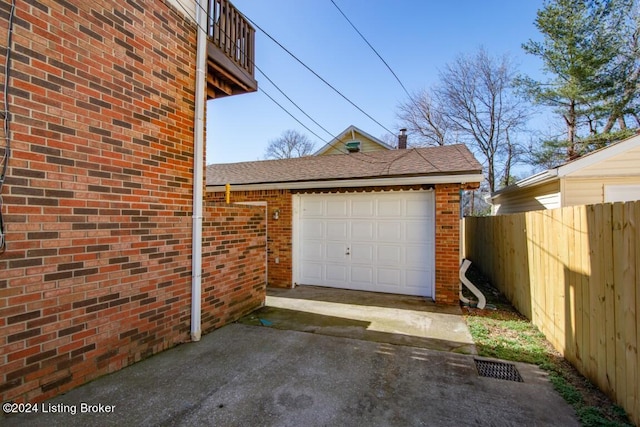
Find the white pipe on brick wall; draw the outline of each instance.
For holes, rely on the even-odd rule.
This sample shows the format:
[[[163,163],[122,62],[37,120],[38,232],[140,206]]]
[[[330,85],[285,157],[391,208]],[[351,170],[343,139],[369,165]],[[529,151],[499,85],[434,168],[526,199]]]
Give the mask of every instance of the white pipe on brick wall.
[[[206,4],[202,4],[202,0],[196,0],[197,36],[195,104],[194,129],[194,163],[193,186],[193,210],[192,253],[192,293],[191,316],[191,339],[199,342],[201,335],[201,289],[202,267],[202,238],[203,206],[204,136],[205,94],[206,74],[205,70],[207,58],[207,36],[204,30],[207,26]]]

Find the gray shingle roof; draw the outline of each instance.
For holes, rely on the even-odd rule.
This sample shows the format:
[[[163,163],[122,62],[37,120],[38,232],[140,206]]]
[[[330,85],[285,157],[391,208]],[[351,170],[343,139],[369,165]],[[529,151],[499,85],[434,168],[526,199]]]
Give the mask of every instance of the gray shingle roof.
[[[477,174],[482,173],[482,167],[465,145],[458,144],[439,147],[416,148],[404,150],[386,150],[374,152],[302,157],[290,159],[257,161],[226,164],[214,164],[207,166],[206,177],[207,185],[242,184],[257,184],[352,179],[385,178],[411,176]]]

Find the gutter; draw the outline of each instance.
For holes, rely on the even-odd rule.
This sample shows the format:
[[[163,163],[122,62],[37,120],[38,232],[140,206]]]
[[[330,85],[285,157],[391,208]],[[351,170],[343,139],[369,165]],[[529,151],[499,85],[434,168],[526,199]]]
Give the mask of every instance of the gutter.
[[[201,337],[201,289],[202,267],[202,234],[203,212],[204,134],[205,95],[207,48],[207,36],[204,30],[207,24],[206,4],[202,4],[204,0],[196,0],[197,43],[196,58],[196,73],[194,131],[194,165],[193,188],[192,253],[192,293],[191,316],[191,341],[199,341]]]
[[[364,187],[371,186],[396,186],[405,185],[459,183],[463,184],[467,183],[482,182],[484,179],[482,173],[478,174],[445,175],[429,176],[358,179],[332,180],[310,181],[282,182],[278,182],[247,184],[231,184],[232,191],[278,190],[281,189],[307,189],[330,188]],[[207,185],[207,191],[212,192],[221,192],[225,191],[225,185]]]

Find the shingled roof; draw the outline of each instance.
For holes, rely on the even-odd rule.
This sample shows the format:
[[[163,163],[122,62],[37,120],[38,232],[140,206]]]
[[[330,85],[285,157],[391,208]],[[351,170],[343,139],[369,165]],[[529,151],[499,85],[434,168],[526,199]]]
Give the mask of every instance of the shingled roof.
[[[300,183],[311,181],[336,181],[337,185],[343,180],[405,177],[482,174],[482,167],[464,144],[437,147],[415,148],[403,150],[388,150],[364,153],[341,154],[325,156],[311,156],[289,159],[257,161],[226,164],[214,164],[207,166],[206,176],[207,186],[258,184],[273,184]]]

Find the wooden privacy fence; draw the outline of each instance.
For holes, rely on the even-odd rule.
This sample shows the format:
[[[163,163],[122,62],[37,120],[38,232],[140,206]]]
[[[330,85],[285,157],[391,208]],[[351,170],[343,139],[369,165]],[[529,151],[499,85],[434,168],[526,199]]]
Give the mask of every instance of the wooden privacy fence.
[[[640,202],[580,206],[491,217],[469,217],[464,219],[465,257],[471,260],[512,302],[514,306],[544,333],[547,338],[576,368],[625,409],[635,423],[640,424],[639,354],[640,328],[638,317],[640,310]]]

